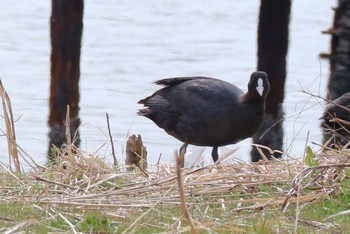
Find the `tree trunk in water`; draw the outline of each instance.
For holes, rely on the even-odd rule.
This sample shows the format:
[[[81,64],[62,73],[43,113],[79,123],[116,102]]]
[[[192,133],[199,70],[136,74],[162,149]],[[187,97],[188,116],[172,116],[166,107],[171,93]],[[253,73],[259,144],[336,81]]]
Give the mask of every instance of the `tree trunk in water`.
[[[328,88],[327,99],[334,100],[338,98],[344,94],[350,92],[350,0],[338,0],[338,6],[335,10],[334,20],[333,23],[333,28],[325,32],[332,35],[331,44],[331,54],[329,55],[321,54],[321,57],[330,59],[330,75],[328,84]],[[323,142],[324,144],[328,143],[327,146],[331,146],[332,144],[338,142],[342,141],[336,138],[329,141],[334,135],[329,131],[323,130]],[[324,122],[320,126],[325,127]]]
[[[69,105],[70,111],[70,127],[71,142],[78,146],[80,142],[78,128],[80,124],[80,120],[78,116],[79,110],[79,99],[80,57],[80,53],[83,23],[83,14],[84,0],[52,0],[52,14],[50,19],[51,27],[51,73],[50,96],[50,110],[48,124],[50,128],[49,137],[49,147],[48,156],[49,160],[54,160],[54,155],[52,151],[53,147],[60,148],[66,141],[65,126],[67,110],[67,105]]]
[[[271,87],[266,102],[266,111],[263,123],[258,133],[253,136],[253,143],[263,145],[275,150],[282,150],[283,140],[283,110],[282,105],[284,98],[284,88],[286,76],[286,57],[288,50],[289,23],[291,4],[291,0],[261,0],[258,31],[258,70],[264,71],[268,74]],[[254,145],[251,153],[251,157],[253,162],[260,160],[262,158],[259,152]],[[260,148],[267,158],[276,157],[281,157],[281,154],[277,153],[272,153],[265,149]]]

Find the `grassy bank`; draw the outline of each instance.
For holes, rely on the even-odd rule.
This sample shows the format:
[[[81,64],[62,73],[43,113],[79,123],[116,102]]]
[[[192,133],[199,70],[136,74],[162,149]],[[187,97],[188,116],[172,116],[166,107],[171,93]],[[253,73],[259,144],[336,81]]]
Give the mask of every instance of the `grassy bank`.
[[[190,228],[181,206],[176,168],[162,164],[150,166],[148,172],[131,171],[124,167],[115,168],[94,156],[89,156],[79,151],[75,154],[63,152],[56,166],[46,167],[37,165],[25,174],[14,173],[1,163],[0,173],[0,232],[7,233],[23,232],[28,233],[66,232],[107,233],[181,233],[190,232]],[[232,159],[229,164],[186,169],[182,169],[182,180],[187,209],[197,233],[349,233],[349,218],[350,190],[348,154],[336,152],[317,157],[313,155],[305,161],[298,160],[270,161],[251,164]]]

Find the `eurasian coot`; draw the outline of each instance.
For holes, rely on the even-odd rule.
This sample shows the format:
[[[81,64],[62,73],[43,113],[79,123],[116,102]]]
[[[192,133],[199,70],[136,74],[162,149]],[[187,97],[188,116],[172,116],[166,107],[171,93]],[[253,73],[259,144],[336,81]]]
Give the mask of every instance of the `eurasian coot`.
[[[350,134],[350,93],[346,93],[328,104],[327,105],[323,114],[321,118],[322,120],[321,125],[324,137],[323,142],[325,146],[330,147],[336,149],[342,149],[345,145],[349,148]]]
[[[259,129],[263,119],[265,108],[265,102],[269,89],[268,75],[264,72],[258,71],[252,73],[248,86],[248,92],[244,94],[238,87],[227,82],[218,79],[206,77],[180,77],[164,79],[154,82],[159,85],[164,85],[165,87],[157,91],[152,95],[141,100],[137,103],[142,104],[146,107],[137,113],[150,119],[166,132],[184,143],[180,151],[184,156],[188,144],[200,146],[212,146],[212,157],[215,163],[218,159],[218,147],[238,142],[255,134]]]

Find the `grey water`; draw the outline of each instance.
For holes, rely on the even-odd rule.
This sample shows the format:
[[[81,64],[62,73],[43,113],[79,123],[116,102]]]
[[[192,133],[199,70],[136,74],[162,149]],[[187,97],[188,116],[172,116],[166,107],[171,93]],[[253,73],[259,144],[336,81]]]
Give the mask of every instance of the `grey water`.
[[[210,1],[206,0],[152,1],[143,0],[139,1],[85,0],[85,7],[81,63],[80,102],[80,116],[83,124],[81,128],[82,149],[88,153],[112,160],[105,115],[109,113],[113,137],[118,159],[123,162],[123,150],[128,134],[141,134],[148,151],[148,157],[151,163],[155,163],[161,153],[161,162],[171,162],[174,151],[182,144],[168,135],[149,120],[135,114],[139,106],[137,101],[158,89],[152,82],[158,79],[175,76],[203,75],[216,77],[235,84],[245,91],[250,74],[256,69],[256,49],[258,15],[260,1],[256,0],[245,1],[231,0]],[[17,144],[39,163],[46,163],[47,137],[48,129],[47,125],[50,70],[50,36],[49,20],[51,12],[51,1],[23,0],[14,1],[4,0],[0,11],[0,77],[11,99],[16,125]],[[320,99],[312,97],[309,93],[325,97],[329,68],[328,61],[320,60],[317,55],[322,52],[329,52],[331,37],[320,32],[331,27],[334,13],[331,8],[336,5],[336,1],[323,0],[315,1],[293,0],[292,6],[286,89],[284,107],[286,119],[284,123],[284,152],[293,157],[302,157],[306,144],[317,150],[312,142],[321,143],[319,119],[325,103]],[[249,162],[250,139],[223,148],[219,154],[229,149],[236,148],[235,157]],[[0,135],[0,162],[8,162],[7,144],[4,136]],[[188,161],[192,152],[195,154],[203,148],[189,147]],[[211,163],[210,150],[206,149],[204,153],[207,163]],[[0,130],[5,131],[3,120],[0,120]]]

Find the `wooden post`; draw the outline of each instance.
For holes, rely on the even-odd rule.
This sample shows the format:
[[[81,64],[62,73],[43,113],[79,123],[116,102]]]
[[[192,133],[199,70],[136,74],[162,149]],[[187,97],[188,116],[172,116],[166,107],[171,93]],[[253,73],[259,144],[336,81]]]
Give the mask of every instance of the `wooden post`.
[[[286,57],[288,50],[289,24],[291,4],[291,0],[261,0],[259,20],[258,31],[258,62],[257,69],[265,72],[268,74],[271,87],[266,102],[266,112],[262,126],[257,134],[253,138],[253,143],[267,146],[273,150],[282,150],[283,142],[283,110],[282,105],[284,98],[284,88],[286,76]],[[252,161],[257,161],[261,159],[261,155],[257,149],[253,147],[251,154]],[[261,149],[268,158],[272,156],[276,157],[280,157],[281,155],[277,153],[270,155],[269,151],[265,149]]]
[[[50,128],[49,137],[49,145],[48,156],[49,160],[54,160],[53,155],[51,151],[53,146],[60,148],[66,142],[65,127],[65,121],[67,110],[69,104],[71,114],[70,119],[71,126],[70,131],[73,143],[78,146],[80,141],[78,128],[80,124],[80,120],[78,116],[79,110],[79,99],[80,57],[80,53],[83,24],[83,14],[84,0],[52,0],[52,12],[50,20],[51,32],[51,73],[50,96],[50,110],[48,124]]]

